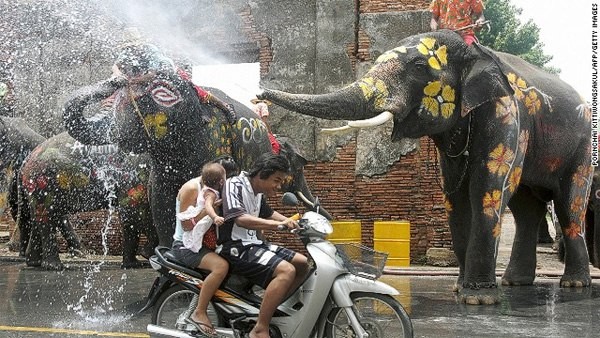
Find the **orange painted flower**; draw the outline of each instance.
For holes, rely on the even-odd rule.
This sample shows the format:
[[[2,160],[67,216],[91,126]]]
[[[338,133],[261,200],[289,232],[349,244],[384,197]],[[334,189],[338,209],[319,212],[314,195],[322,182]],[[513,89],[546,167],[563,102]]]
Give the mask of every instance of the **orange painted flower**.
[[[529,130],[522,130],[519,136],[518,144],[519,146],[519,151],[524,154],[527,147],[529,139]]]
[[[509,182],[509,190],[511,193],[515,191],[519,184],[522,173],[522,168],[518,166],[514,168],[514,170],[510,173],[508,184]]]
[[[574,239],[580,235],[581,233],[581,226],[573,222],[571,222],[569,226],[565,231],[566,236],[572,239]]]
[[[499,212],[502,194],[500,190],[495,190],[491,192],[486,192],[483,198],[483,210],[486,215],[490,217],[495,217]]]
[[[578,166],[577,170],[573,176],[573,180],[579,188],[581,188],[587,185],[590,180],[591,175],[593,171],[593,167],[591,166],[587,166],[582,165]]]
[[[578,213],[582,211],[584,206],[584,200],[581,196],[577,196],[572,200],[570,208],[573,213]]]
[[[503,144],[499,144],[489,155],[489,160],[487,164],[488,169],[491,173],[495,173],[500,176],[505,175],[510,169],[510,165],[514,158],[514,152]]]

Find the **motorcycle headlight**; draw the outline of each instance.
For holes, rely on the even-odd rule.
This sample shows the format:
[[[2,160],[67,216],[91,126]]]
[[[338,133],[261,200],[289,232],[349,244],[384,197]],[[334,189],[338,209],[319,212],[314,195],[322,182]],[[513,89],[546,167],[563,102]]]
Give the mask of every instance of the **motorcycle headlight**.
[[[323,216],[313,211],[309,211],[304,214],[300,222],[302,226],[308,226],[314,230],[323,234],[328,235],[332,233],[333,229],[329,221]]]

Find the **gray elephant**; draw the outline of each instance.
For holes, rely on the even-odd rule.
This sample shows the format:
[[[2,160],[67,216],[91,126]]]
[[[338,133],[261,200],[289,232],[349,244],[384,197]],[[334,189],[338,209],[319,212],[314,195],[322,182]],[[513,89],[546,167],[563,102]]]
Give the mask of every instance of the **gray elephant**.
[[[31,219],[28,227],[22,226],[22,242],[29,240],[26,253],[26,263],[30,266],[39,266],[49,269],[62,269],[56,238],[56,230],[66,224],[68,215],[80,212],[112,208],[119,216],[122,227],[123,241],[123,268],[135,268],[141,266],[141,262],[136,258],[141,233],[147,237],[147,242],[140,252],[148,258],[159,241],[151,221],[147,190],[149,170],[145,156],[124,154],[113,145],[95,146],[86,146],[75,140],[65,132],[50,138],[36,147],[26,160],[20,172],[23,192],[24,206],[20,211],[21,217]]]
[[[374,125],[393,119],[392,140],[430,136],[439,150],[447,212],[460,271],[456,288],[461,300],[469,304],[490,304],[499,301],[495,270],[503,213],[508,204],[516,220],[516,233],[510,261],[502,278],[502,284],[513,285],[532,284],[535,277],[537,229],[540,220],[546,212],[546,202],[553,199],[564,236],[566,248],[565,270],[560,282],[563,287],[589,286],[591,282],[587,252],[582,230],[592,172],[590,137],[591,112],[585,102],[570,86],[515,56],[493,51],[480,45],[467,46],[457,33],[443,30],[409,37],[399,42],[398,47],[382,54],[364,77],[336,92],[319,95],[292,94],[268,89],[258,96],[295,112],[328,119],[365,120],[348,122],[348,127]]]
[[[19,202],[22,202],[19,176],[22,164],[35,147],[43,142],[45,138],[29,127],[28,122],[20,118],[0,116],[0,212],[4,213],[8,207],[16,224],[16,228],[12,235],[8,245],[11,250],[19,251],[21,256],[25,256],[25,250],[28,244],[30,224],[30,218],[26,210],[28,205]],[[81,246],[79,239],[68,222],[60,223],[59,229],[66,241],[69,252],[75,255],[82,255]],[[19,211],[23,211],[21,216]]]
[[[129,80],[115,77],[81,89],[71,95],[65,105],[64,122],[70,134],[81,142],[100,144],[114,142],[125,151],[147,152],[151,160],[152,174],[149,188],[153,222],[157,229],[160,245],[171,246],[175,223],[175,200],[179,187],[188,180],[196,176],[203,164],[223,155],[231,155],[242,170],[249,168],[255,158],[263,153],[272,151],[266,126],[253,111],[214,88],[207,88],[209,94],[199,95],[205,91],[193,85],[186,74],[179,70],[159,51],[151,45],[134,45],[126,48],[116,64]],[[292,165],[296,166],[290,183],[287,187],[295,192],[299,191],[311,201],[312,197],[304,178],[302,167],[305,163],[298,153],[291,151],[286,153]],[[111,95],[117,90],[116,116],[96,116],[87,119],[82,112],[87,105]],[[228,114],[212,102],[215,96],[235,108],[237,118],[232,124],[227,118]]]

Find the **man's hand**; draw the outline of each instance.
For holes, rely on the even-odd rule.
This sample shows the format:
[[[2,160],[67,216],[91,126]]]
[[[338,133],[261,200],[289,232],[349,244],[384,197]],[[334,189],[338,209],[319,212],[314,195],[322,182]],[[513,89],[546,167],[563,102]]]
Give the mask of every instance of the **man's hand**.
[[[292,218],[287,218],[283,221],[279,222],[279,224],[286,226],[286,227],[288,230],[292,230],[298,228],[299,226],[297,221]]]

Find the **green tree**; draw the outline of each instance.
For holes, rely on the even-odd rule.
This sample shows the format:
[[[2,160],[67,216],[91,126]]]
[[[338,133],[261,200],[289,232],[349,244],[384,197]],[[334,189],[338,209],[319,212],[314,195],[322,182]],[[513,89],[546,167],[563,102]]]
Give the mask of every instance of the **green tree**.
[[[529,62],[555,74],[560,74],[560,69],[545,65],[552,60],[553,56],[545,54],[543,50],[544,44],[539,41],[539,34],[540,28],[530,19],[526,23],[522,24],[519,18],[523,10],[512,4],[510,0],[484,0],[485,8],[484,14],[487,20],[490,20],[490,31],[484,28],[476,34],[481,43],[495,50],[510,53],[518,56]]]

